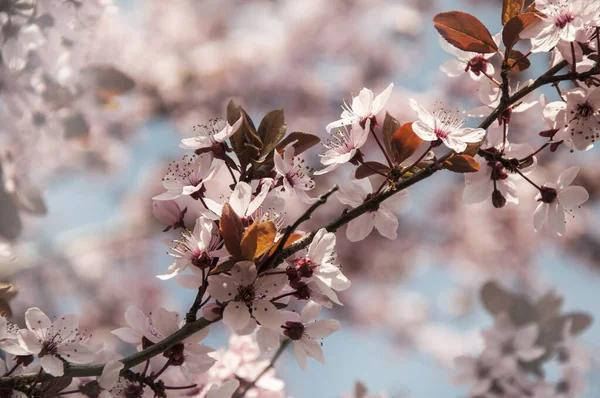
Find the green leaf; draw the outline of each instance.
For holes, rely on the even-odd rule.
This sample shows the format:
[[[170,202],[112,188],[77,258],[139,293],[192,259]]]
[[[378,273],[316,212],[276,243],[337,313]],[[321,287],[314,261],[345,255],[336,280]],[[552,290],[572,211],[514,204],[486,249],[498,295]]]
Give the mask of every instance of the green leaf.
[[[210,271],[210,275],[213,275],[217,274],[230,271],[237,261],[233,259],[230,259],[218,265]]]

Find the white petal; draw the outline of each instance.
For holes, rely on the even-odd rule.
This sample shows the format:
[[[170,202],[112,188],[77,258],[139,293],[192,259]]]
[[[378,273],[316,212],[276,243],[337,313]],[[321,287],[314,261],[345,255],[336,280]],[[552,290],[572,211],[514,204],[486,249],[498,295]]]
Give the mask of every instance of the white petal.
[[[239,217],[246,217],[246,211],[250,202],[252,193],[252,188],[248,183],[242,182],[238,182],[236,185],[234,190],[230,197],[229,202],[232,208]]]
[[[534,212],[533,218],[534,222],[534,227],[535,231],[540,231],[543,226],[548,214],[548,205],[542,202],[540,202]]]
[[[280,343],[279,333],[277,331],[264,327],[260,327],[256,335],[256,340],[261,352],[266,353],[279,347]]]
[[[282,318],[281,314],[274,304],[273,304],[267,300],[259,300],[253,304],[253,310],[252,314],[254,317],[262,326],[276,330],[280,328],[282,324]]]
[[[113,360],[109,360],[104,367],[101,375],[98,379],[98,384],[104,389],[108,390],[115,386],[116,382],[117,383],[120,372],[123,369],[124,365],[121,361]]]
[[[231,272],[231,277],[238,285],[245,286],[251,285],[255,281],[257,274],[256,265],[251,261],[243,261],[237,263],[232,267]]]
[[[341,326],[339,321],[335,320],[320,320],[306,325],[305,330],[306,335],[313,339],[319,339],[324,338],[335,332],[339,330]]]
[[[561,204],[568,209],[572,209],[580,205],[585,202],[589,199],[589,194],[586,189],[580,186],[570,186],[559,192],[558,200]]]
[[[307,367],[307,355],[300,341],[294,341],[293,345],[294,347],[294,354],[299,365],[302,370],[305,370]]]
[[[30,352],[36,354],[40,352],[42,348],[42,342],[39,341],[39,339],[35,333],[29,330],[21,329],[18,333],[18,337],[19,345],[21,346]]]
[[[115,335],[125,342],[132,344],[138,344],[141,342],[142,336],[140,333],[128,327],[123,327],[110,332]]]
[[[32,331],[37,331],[41,329],[45,329],[50,327],[52,323],[48,317],[37,307],[34,307],[27,310],[25,314],[25,319],[27,328]]]
[[[462,198],[465,203],[470,204],[480,203],[490,198],[492,194],[493,190],[493,181],[488,178],[482,183],[467,183],[464,188]],[[479,172],[473,174],[479,174]],[[487,166],[486,169],[487,172]]]
[[[152,312],[152,326],[164,337],[169,336],[178,330],[179,330],[178,323],[179,325],[179,314],[176,312],[171,312],[162,307]]]
[[[244,303],[240,302],[230,302],[225,309],[223,315],[223,322],[234,330],[238,330],[244,328],[248,323],[250,319],[250,313],[248,309]]]
[[[375,212],[374,223],[375,227],[381,235],[389,239],[394,240],[397,238],[398,219],[393,213],[380,208],[379,210]]]
[[[238,292],[237,286],[233,279],[233,278],[221,275],[215,275],[208,278],[208,284],[207,291],[209,295],[213,297],[222,302],[226,302],[235,298]]]
[[[323,364],[325,364],[325,359],[321,347],[319,343],[311,339],[306,338],[302,338],[299,342],[302,344],[304,351],[310,356],[316,359]]]
[[[451,59],[445,63],[440,66],[440,70],[450,77],[455,77],[460,75],[465,72],[465,63],[460,61],[456,59]]]
[[[374,99],[371,111],[372,114],[375,115],[382,111],[390,96],[394,85],[393,83],[390,83],[387,88]]]
[[[373,106],[373,98],[374,94],[370,89],[364,88],[360,91],[358,96],[353,98],[352,105],[352,109],[354,112],[362,117],[369,116],[371,113]]]
[[[130,327],[139,332],[144,334],[148,330],[149,326],[149,319],[141,310],[134,306],[129,306],[125,313],[125,317],[126,321]]]
[[[260,296],[264,295],[266,297],[273,297],[279,293],[286,284],[288,280],[287,276],[284,274],[278,274],[272,275],[262,276],[256,279],[256,281],[254,284],[255,293]]]
[[[90,363],[96,359],[96,351],[89,346],[83,344],[77,343],[70,343],[70,344],[59,346],[57,351],[64,359],[70,362],[77,364],[86,364]]]
[[[325,228],[321,228],[316,234],[308,249],[308,255],[311,260],[317,264],[322,264],[325,260],[331,256],[335,249],[336,242],[336,238],[334,233],[328,232]]]
[[[438,138],[434,131],[432,127],[422,121],[418,120],[412,124],[412,128],[415,134],[420,138],[425,141],[436,141]]]
[[[76,333],[79,326],[79,321],[76,315],[72,314],[66,314],[55,320],[52,326],[53,330],[58,332],[63,336],[68,336]]]
[[[313,301],[308,301],[303,309],[301,313],[301,321],[302,323],[306,323],[314,319],[316,319],[319,314],[321,310],[321,306],[315,302]]]
[[[349,222],[347,228],[346,235],[349,240],[353,242],[360,241],[364,239],[370,234],[373,229],[374,225],[374,219],[373,215],[369,212]]]
[[[564,235],[566,231],[566,224],[564,207],[560,204],[556,203],[552,203],[549,207],[548,216],[548,224],[551,231],[556,234],[560,236]]]
[[[570,185],[576,177],[580,169],[578,166],[573,166],[564,171],[559,177],[557,182],[558,188],[559,190],[564,188]]]
[[[64,373],[64,366],[62,361],[56,357],[51,355],[47,355],[40,358],[40,363],[45,372],[53,376],[62,376]]]
[[[260,193],[250,202],[247,208],[246,212],[246,216],[250,216],[253,215],[256,210],[261,206],[269,192],[270,187],[269,184],[263,183],[265,184],[262,184]]]

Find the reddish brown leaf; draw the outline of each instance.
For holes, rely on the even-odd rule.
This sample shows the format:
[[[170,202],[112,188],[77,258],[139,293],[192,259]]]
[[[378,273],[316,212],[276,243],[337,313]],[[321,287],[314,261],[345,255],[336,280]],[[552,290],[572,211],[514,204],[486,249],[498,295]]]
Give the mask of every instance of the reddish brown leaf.
[[[510,52],[514,46],[520,39],[519,35],[525,28],[538,21],[539,18],[537,14],[532,12],[521,14],[509,20],[504,27],[502,33],[502,38],[507,52]]]
[[[258,258],[270,249],[275,239],[277,232],[277,228],[271,220],[263,223],[255,222],[245,231],[241,240],[241,250],[243,257],[247,260],[253,260]]]
[[[383,138],[386,151],[390,156],[395,157],[394,152],[392,146],[392,139],[393,135],[401,126],[400,122],[388,113],[386,113],[382,129],[383,134]]]
[[[513,304],[517,298],[516,296],[506,290],[494,281],[489,281],[481,288],[480,297],[482,302],[487,311],[493,315],[497,315],[501,313],[508,313]]]
[[[522,52],[515,50],[511,50],[507,63],[511,70],[518,71],[523,71],[527,69],[532,65],[528,58],[524,56]]]
[[[436,14],[433,19],[434,25],[442,37],[452,45],[464,51],[471,51],[479,53],[492,53],[497,52],[498,48],[487,28],[475,17],[467,13],[455,11]]]
[[[261,158],[272,152],[285,135],[287,126],[286,127],[284,116],[284,111],[282,110],[274,110],[267,113],[260,123],[258,130],[258,134],[264,144],[261,151]]]
[[[411,156],[419,147],[423,142],[423,140],[415,134],[412,128],[412,122],[403,124],[393,135],[391,144],[394,160],[399,164]]]
[[[228,252],[236,259],[243,259],[241,248],[241,243],[244,232],[244,227],[239,217],[228,203],[224,203],[219,225],[221,234],[223,237],[225,246]]]
[[[474,157],[478,152],[478,151],[483,144],[485,140],[484,138],[482,141],[474,143],[467,143],[467,148],[461,153],[467,155]]]
[[[210,271],[210,274],[213,275],[221,273],[230,271],[237,261],[235,260],[228,260],[218,265]]]
[[[388,166],[374,161],[369,161],[362,164],[356,169],[355,174],[355,179],[362,179],[372,175],[378,174],[377,171],[385,175],[389,173],[390,169]]]
[[[475,172],[479,171],[480,167],[479,163],[472,157],[468,155],[462,154],[453,156],[444,162],[444,168],[451,171],[458,173],[464,173]]]
[[[303,237],[303,235],[301,234],[296,233],[292,233],[289,237],[284,245],[284,249],[296,241]],[[278,241],[271,249],[269,252],[269,255],[273,255],[279,243]]]
[[[503,0],[502,19],[502,25],[506,25],[507,22],[514,17],[519,15],[522,12],[524,4],[524,0]]]
[[[300,132],[291,132],[286,138],[281,141],[277,147],[277,150],[282,151],[289,143],[295,142],[293,146],[295,150],[295,155],[300,154],[320,142],[320,138],[314,135],[306,133]]]

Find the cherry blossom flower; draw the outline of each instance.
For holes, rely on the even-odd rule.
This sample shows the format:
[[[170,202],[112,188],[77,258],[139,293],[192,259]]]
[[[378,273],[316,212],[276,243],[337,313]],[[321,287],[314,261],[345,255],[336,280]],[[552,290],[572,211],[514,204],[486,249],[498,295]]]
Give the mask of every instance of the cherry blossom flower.
[[[206,152],[210,151],[214,157],[222,159],[226,152],[230,150],[227,144],[227,140],[239,129],[243,121],[242,115],[233,125],[222,119],[211,119],[209,125],[198,125],[199,135],[191,138],[182,139],[180,148],[196,150],[197,152]]]
[[[307,366],[307,356],[313,357],[324,365],[325,360],[321,346],[317,340],[328,336],[340,329],[340,323],[336,320],[320,320],[312,322],[320,313],[321,306],[314,302],[309,301],[303,309],[300,315],[294,312],[288,311],[283,311],[284,324],[282,326],[281,333],[293,341],[294,353],[297,361],[302,370],[305,370]]]
[[[393,206],[399,200],[407,195],[402,192],[387,200],[379,205],[378,209],[370,211],[349,222],[347,227],[346,236],[350,241],[355,242],[365,239],[375,227],[382,236],[392,240],[396,239],[397,235],[398,220],[393,211]],[[349,185],[340,187],[338,198],[341,203],[354,207],[361,205],[372,196],[373,190],[369,179],[355,179],[351,180]]]
[[[458,374],[453,381],[458,384],[473,384],[470,392],[471,396],[482,396],[490,390],[495,380],[506,376],[512,373],[513,369],[510,359],[500,359],[493,353],[485,351],[478,357],[468,356],[461,356],[455,359],[455,364]]]
[[[222,241],[217,233],[215,223],[201,216],[197,219],[193,232],[186,230],[181,233],[181,240],[173,241],[170,254],[177,259],[169,266],[166,274],[156,276],[163,281],[172,278],[187,268],[192,266],[200,268],[206,268],[211,266],[213,258],[225,257],[229,255],[225,248],[218,248],[222,245]]]
[[[27,309],[25,316],[27,330],[19,330],[18,337],[20,345],[31,353],[36,354],[44,371],[54,376],[62,376],[64,372],[64,364],[63,360],[77,364],[86,364],[92,362],[96,356],[96,352],[89,346],[82,344],[88,338],[79,331],[79,322],[76,316],[71,314],[64,315],[52,322],[38,307]]]
[[[283,191],[305,202],[309,203],[313,201],[305,192],[311,190],[316,186],[308,174],[310,170],[302,164],[305,162],[294,156],[295,151],[293,146],[290,143],[284,150],[283,158],[276,149],[274,153],[274,164],[277,175],[281,177]]]
[[[203,340],[209,335],[210,327],[206,327],[183,340],[165,352],[164,356],[169,358],[169,363],[173,366],[180,366],[181,370],[188,379],[191,379],[190,373],[204,373],[214,364],[215,360],[206,354],[214,351],[214,349],[197,343]],[[161,338],[159,341],[171,335],[179,330],[186,322],[180,319],[179,313],[175,312],[171,312],[161,307],[152,313],[152,325]]]
[[[561,379],[556,385],[555,394],[552,398],[575,398],[581,396],[581,394],[585,389],[587,384],[585,379],[577,368],[567,366],[561,369]]]
[[[391,94],[394,84],[392,82],[384,91],[374,98],[374,94],[370,89],[364,88],[362,89],[357,97],[353,97],[351,107],[344,103],[341,119],[331,123],[326,126],[326,129],[329,134],[333,129],[348,125],[352,125],[357,123],[361,124],[365,124],[367,119],[373,119],[374,127],[377,123],[377,116],[384,108]]]
[[[561,335],[561,340],[556,347],[558,354],[559,361],[563,364],[580,370],[581,371],[588,371],[590,366],[590,361],[588,351],[586,347],[576,341],[572,333],[572,328],[573,322],[570,318],[564,325]]]
[[[491,158],[489,160],[479,155],[475,155],[474,158],[480,165],[480,169],[478,172],[465,174],[465,187],[463,191],[463,201],[466,203],[479,203],[484,201],[495,195],[492,200],[499,200],[500,203],[494,202],[495,207],[503,207],[499,205],[505,202],[519,204],[517,188],[515,182],[521,178],[513,169],[507,168],[502,163]],[[488,128],[487,142],[484,146],[483,150],[491,154],[504,152],[504,157],[508,159],[524,159],[533,153],[533,149],[527,144],[519,144],[509,143],[507,139],[504,143],[503,141],[503,126]],[[532,171],[536,164],[536,159],[533,157],[530,165],[520,170],[522,173],[526,174]]]
[[[475,52],[461,50],[448,43],[444,38],[440,36],[439,41],[443,50],[457,58],[448,61],[441,66],[440,70],[450,77],[455,77],[467,73],[472,79],[477,80],[486,75],[493,76],[495,71],[493,64],[488,60],[497,53],[491,53],[483,54]]]
[[[4,316],[0,316],[0,348],[8,353],[15,355],[27,355],[31,354],[30,351],[21,346],[18,341],[18,335],[19,329],[15,325],[9,324],[7,320]]]
[[[195,199],[201,198],[203,194],[202,190],[204,182],[211,179],[218,169],[219,163],[212,163],[212,156],[202,155],[198,156],[194,155],[184,155],[181,161],[172,162],[169,166],[167,175],[162,180],[163,187],[168,191],[152,198],[156,200],[169,200],[176,199],[182,196],[189,196]]]
[[[539,335],[539,326],[534,322],[518,328],[514,326],[512,322],[506,314],[502,314],[497,317],[493,328],[484,332],[483,335],[486,346],[486,350],[507,362],[504,364],[508,367],[509,361],[512,365],[515,371],[519,360],[529,362],[539,358],[544,354],[545,350],[543,347],[535,345]]]
[[[135,306],[129,306],[125,312],[125,319],[129,327],[118,328],[110,332],[125,342],[138,345],[138,348],[146,348],[153,343],[160,341],[161,337],[155,328],[153,327],[151,317],[146,314]]]
[[[271,188],[270,183],[262,183],[260,192],[253,199],[252,196],[253,189],[249,183],[239,181],[236,185],[233,191],[229,197],[228,202],[236,214],[241,218],[244,223],[249,224],[249,223],[266,198]],[[206,197],[205,202],[209,209],[220,218],[222,210],[223,203],[218,203]]]
[[[124,367],[124,365],[121,361],[115,360],[108,360],[103,368],[102,373],[98,378],[79,387],[79,391],[84,395],[89,397],[108,398],[112,398],[113,396],[109,391],[116,387],[120,377],[119,376],[121,371]]]
[[[571,212],[572,208],[577,207],[588,200],[589,195],[585,188],[578,186],[570,186],[579,171],[579,167],[575,166],[564,171],[558,178],[556,183],[547,183],[541,187],[540,192],[535,198],[540,202],[535,210],[533,217],[535,230],[538,231],[542,228],[547,218],[549,229],[555,234],[561,236],[566,232],[565,212]]]
[[[333,133],[331,139],[323,145],[328,149],[324,155],[321,155],[321,163],[326,166],[324,169],[316,171],[314,175],[321,175],[333,171],[343,164],[352,161],[355,156],[360,153],[359,149],[366,143],[370,130],[371,120],[368,118],[363,127],[357,123],[352,125],[350,131],[343,125],[344,131],[340,129]]]
[[[547,104],[549,115],[553,115],[555,123],[559,124],[560,129],[554,140],[565,140],[571,143],[570,147],[580,150],[587,150],[593,147],[596,140],[600,139],[600,88],[598,87],[591,90],[587,90],[582,88],[577,88],[567,91],[565,95],[566,103],[562,101],[558,101]],[[550,113],[551,109],[555,110]]]
[[[287,280],[286,274],[278,274],[262,276],[257,276],[256,264],[249,261],[243,261],[235,264],[231,271],[231,276],[221,275],[215,275],[208,278],[208,293],[213,297],[222,302],[228,302],[223,313],[223,322],[235,330],[243,329],[250,322],[251,316],[263,326],[274,329],[279,328],[281,324],[281,314],[270,300],[281,291]]]
[[[577,32],[584,28],[584,16],[588,13],[593,1],[583,0],[538,0],[536,3],[536,9],[545,16],[538,19],[535,23],[525,29],[520,33],[520,37],[524,39],[530,38],[532,45],[532,52],[548,52],[561,40],[572,42],[575,40]]]
[[[110,397],[115,398],[131,398],[129,397],[143,398],[141,397],[149,398],[154,396],[154,393],[151,393],[149,388],[146,388],[146,386],[138,382],[131,381],[123,377],[119,377],[114,387],[109,390],[109,396],[105,395],[106,398]]]
[[[414,100],[414,99],[410,99],[410,107],[417,113],[419,120],[413,123],[412,127],[414,132],[423,140],[438,143],[442,142],[449,148],[454,150],[459,153],[464,151],[469,143],[479,142],[484,138],[486,131],[480,128],[461,128],[466,121],[459,118],[459,111],[449,111],[442,108],[435,109],[432,114]]]
[[[318,290],[329,299],[337,304],[342,305],[334,291],[343,291],[349,288],[351,283],[342,272],[339,267],[333,263],[337,256],[335,252],[336,238],[334,233],[328,232],[323,228],[318,230],[305,255],[297,255],[293,262],[293,266],[287,269],[291,287],[301,292],[304,289],[308,289],[308,295],[305,291],[305,298],[313,298],[311,290],[316,291],[315,297],[319,297]],[[303,281],[308,279],[309,283],[303,283]]]
[[[478,97],[483,105],[463,112],[470,117],[487,117],[500,103],[503,90],[490,80],[481,82],[478,93]],[[521,113],[527,111],[538,103],[538,101],[534,100],[534,92],[531,92],[524,97],[516,104],[509,108],[510,110],[508,116],[506,116],[506,111],[503,117],[507,117],[509,122],[511,113]],[[522,88],[527,86],[533,82],[531,79],[523,83],[518,82],[514,89],[509,86],[509,95],[520,90]]]

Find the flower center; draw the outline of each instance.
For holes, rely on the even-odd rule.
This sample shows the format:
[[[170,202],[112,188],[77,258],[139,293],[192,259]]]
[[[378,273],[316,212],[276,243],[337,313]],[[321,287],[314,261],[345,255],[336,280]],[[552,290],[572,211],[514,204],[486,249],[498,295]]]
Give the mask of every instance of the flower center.
[[[478,77],[481,73],[485,73],[487,69],[487,63],[490,62],[481,55],[476,55],[476,56],[469,60],[465,69],[465,72],[471,71],[472,72]]]
[[[251,304],[254,300],[256,295],[255,290],[253,285],[250,285],[246,286],[239,286],[238,289],[238,293],[242,301],[243,301],[247,304]]]
[[[554,21],[555,26],[561,29],[565,28],[566,25],[574,20],[574,17],[572,13],[568,12],[555,16]]]
[[[308,258],[302,258],[294,261],[294,263],[296,266],[296,270],[298,277],[303,278],[301,277],[309,278],[313,275],[314,269],[318,266],[313,261]]]
[[[40,358],[47,355],[53,355],[57,354],[57,344],[53,338],[52,340],[44,342],[41,350],[39,354],[38,355]]]
[[[540,189],[541,198],[540,200],[545,203],[552,203],[557,199],[558,195],[558,193],[556,189],[544,186],[543,185]]]
[[[586,101],[587,102],[581,104],[577,104],[576,112],[578,117],[583,118],[587,118],[591,117],[594,113],[594,108]]]
[[[434,130],[434,134],[439,138],[444,138],[444,139],[448,137],[448,133],[443,129],[443,126],[436,126]]]
[[[143,387],[139,386],[140,385],[129,384],[125,390],[124,393],[125,398],[141,398],[143,395]]]
[[[304,331],[304,325],[299,322],[294,322],[288,321],[281,327],[284,329],[283,334],[292,340],[296,341],[301,339],[303,335]]]

